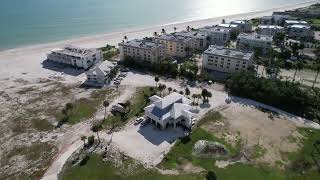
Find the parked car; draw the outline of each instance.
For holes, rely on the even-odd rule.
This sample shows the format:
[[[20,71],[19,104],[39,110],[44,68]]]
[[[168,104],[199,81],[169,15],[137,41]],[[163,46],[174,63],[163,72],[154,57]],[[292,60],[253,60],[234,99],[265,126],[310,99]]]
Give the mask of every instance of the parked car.
[[[140,117],[136,119],[134,124],[136,125],[143,121],[145,119],[142,117]]]

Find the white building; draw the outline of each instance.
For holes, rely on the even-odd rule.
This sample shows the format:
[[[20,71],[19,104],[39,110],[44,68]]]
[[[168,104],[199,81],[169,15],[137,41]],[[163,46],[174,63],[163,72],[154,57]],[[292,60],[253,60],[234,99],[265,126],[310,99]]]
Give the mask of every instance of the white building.
[[[99,86],[103,86],[107,83],[108,83],[110,79],[110,75],[109,77],[111,71],[114,67],[114,65],[112,62],[108,61],[104,61],[98,64],[97,64],[89,70],[86,73],[87,79],[85,83],[85,84],[90,85]]]
[[[56,49],[47,54],[47,60],[53,62],[55,62],[72,66],[79,68],[87,69],[94,65],[94,64],[103,60],[103,55],[101,50],[93,49],[88,49],[76,47],[69,46],[62,49]]]
[[[209,43],[208,40],[209,34],[205,32],[187,31],[182,31],[180,32],[176,32],[175,35],[181,36],[188,37],[192,38],[192,45],[195,50],[203,50],[207,48]]]
[[[145,116],[154,124],[158,127],[162,129],[164,129],[171,126],[175,128],[178,124],[180,124],[190,128],[192,124],[192,120],[196,114],[191,113],[192,107],[190,106],[191,102],[191,101],[183,96],[175,92],[163,98],[160,97],[155,95],[151,97],[150,98],[152,104],[144,108],[145,112]]]
[[[163,44],[151,41],[134,39],[135,40],[128,41],[124,41],[118,44],[119,46],[120,56],[120,60],[124,60],[127,56],[135,60],[138,60],[150,62],[157,62],[163,60],[166,56],[165,51],[165,47]]]
[[[200,32],[204,32],[208,34],[209,36],[210,42],[209,42],[210,44],[223,46],[223,45],[227,44],[230,39],[230,33],[231,33],[229,28],[213,27],[206,27],[199,29]]]
[[[272,46],[273,38],[272,36],[263,35],[257,34],[251,34],[241,33],[238,37],[237,43],[236,45],[237,49],[239,49],[245,51],[253,51],[257,49],[261,49],[262,51],[262,53],[268,53]]]
[[[276,25],[259,25],[257,28],[257,33],[264,35],[274,36],[276,33],[285,32],[284,28],[280,26]]]
[[[235,20],[237,21],[232,21],[231,24],[235,24],[238,25],[240,32],[244,32],[249,33],[247,32],[252,32],[252,23],[251,25],[250,21],[246,20]]]
[[[230,73],[246,71],[253,65],[253,57],[254,57],[252,52],[248,53],[249,52],[243,52],[239,50],[235,49],[226,48],[217,46],[210,46],[203,54],[203,68],[211,70],[218,71],[226,73]]]
[[[191,37],[175,35],[171,34],[163,34],[153,38],[155,42],[163,44],[165,47],[165,53],[167,56],[174,57],[178,57],[182,58],[188,56],[192,54],[194,50],[193,44],[193,40]]]
[[[287,27],[287,31],[288,35],[290,38],[294,38],[308,40],[312,40],[314,37],[314,32],[312,31],[310,26],[306,25],[290,25],[288,26]]]

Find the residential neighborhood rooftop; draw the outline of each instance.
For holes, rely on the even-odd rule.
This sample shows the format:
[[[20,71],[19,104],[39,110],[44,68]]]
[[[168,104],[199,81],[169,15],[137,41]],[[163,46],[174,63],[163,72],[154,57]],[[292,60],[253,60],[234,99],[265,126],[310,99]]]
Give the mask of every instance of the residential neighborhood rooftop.
[[[238,26],[238,24],[225,23],[223,24],[219,24],[218,27],[227,28],[237,28]]]
[[[272,42],[273,40],[273,36],[263,35],[259,34],[255,34],[241,33],[240,35],[239,33],[238,39],[247,39],[259,41],[267,41]]]
[[[164,47],[164,45],[160,43],[155,42],[147,40],[138,39],[134,39],[126,42],[123,42],[119,43],[119,45],[135,47],[143,49],[154,49],[160,47]]]
[[[72,46],[67,46],[62,49],[61,48],[59,49],[54,49],[50,51],[56,53],[64,54],[72,56],[82,57],[85,56],[96,53],[98,51],[95,49],[89,49],[83,48]]]
[[[157,37],[154,38],[158,39],[162,39],[171,41],[182,42],[186,42],[192,39],[191,37],[177,35],[169,34],[163,34]]]
[[[199,38],[205,38],[208,34],[205,32],[199,32],[201,31],[197,32],[193,31],[189,31],[183,30],[185,31],[176,32],[175,35],[180,36],[184,36],[194,38],[194,37]]]
[[[263,29],[284,29],[284,27],[276,25],[259,25],[258,28]]]
[[[251,52],[243,52],[239,50],[235,49],[227,48],[221,46],[217,46],[211,45],[204,53],[204,54],[217,55],[226,57],[239,58],[243,59],[244,60],[250,60],[253,55],[253,53]]]

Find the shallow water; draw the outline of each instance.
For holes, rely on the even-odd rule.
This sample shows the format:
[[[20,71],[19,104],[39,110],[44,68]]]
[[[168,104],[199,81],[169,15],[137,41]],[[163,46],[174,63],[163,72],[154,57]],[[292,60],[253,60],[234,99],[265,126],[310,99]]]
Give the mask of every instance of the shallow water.
[[[163,24],[208,18],[268,9],[281,6],[309,1],[307,0],[212,0],[0,0],[0,49],[5,49],[34,44],[44,43],[102,33],[111,32],[119,30]]]

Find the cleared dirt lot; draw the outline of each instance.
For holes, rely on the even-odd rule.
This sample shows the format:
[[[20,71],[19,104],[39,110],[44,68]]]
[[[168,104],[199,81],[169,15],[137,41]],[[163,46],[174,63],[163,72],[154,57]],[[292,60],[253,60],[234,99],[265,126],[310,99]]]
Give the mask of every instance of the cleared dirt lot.
[[[247,106],[238,104],[234,104],[230,106],[221,107],[219,111],[223,117],[220,121],[208,123],[203,125],[205,129],[206,129],[235,146],[240,142],[241,149],[250,160],[256,163],[265,163],[271,165],[275,165],[280,162],[285,163],[286,159],[283,159],[282,153],[295,152],[299,147],[299,142],[297,139],[304,138],[298,133],[296,124],[290,121],[284,116],[279,116],[270,112],[264,112],[251,106]]]

